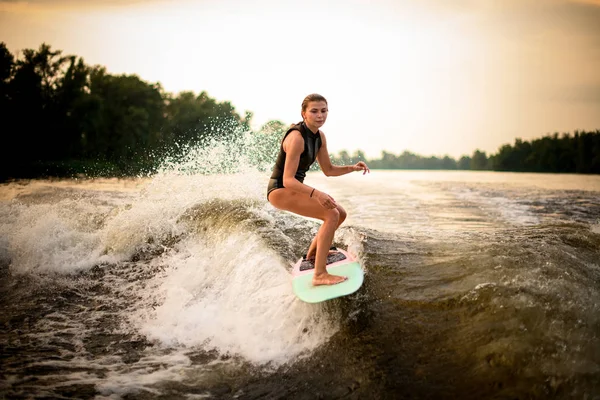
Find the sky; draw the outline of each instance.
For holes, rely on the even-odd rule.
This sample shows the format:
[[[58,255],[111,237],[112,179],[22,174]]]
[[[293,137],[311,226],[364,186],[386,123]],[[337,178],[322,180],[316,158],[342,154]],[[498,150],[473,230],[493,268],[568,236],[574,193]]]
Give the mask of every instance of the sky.
[[[547,134],[600,129],[600,0],[253,0],[28,0],[0,0],[0,38],[13,54],[46,43],[66,53],[83,57],[87,65],[103,65],[113,74],[136,74],[149,83],[159,82],[167,92],[204,91],[219,101],[230,101],[239,113],[254,112],[253,125],[256,129],[271,119],[289,124],[300,121],[300,104],[306,95],[317,92],[327,98],[330,112],[324,128],[330,152],[363,150],[368,157],[379,157],[382,151],[398,154],[408,150],[421,155],[447,155],[457,158],[478,149],[494,154],[501,145],[542,137]]]

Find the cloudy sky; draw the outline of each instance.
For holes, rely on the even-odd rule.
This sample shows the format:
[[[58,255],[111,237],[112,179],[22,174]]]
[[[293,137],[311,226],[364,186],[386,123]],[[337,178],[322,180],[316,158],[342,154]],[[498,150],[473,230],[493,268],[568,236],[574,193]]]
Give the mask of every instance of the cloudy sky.
[[[328,135],[330,151],[363,149],[370,157],[379,156],[382,150],[398,154],[406,149],[423,155],[447,155],[458,157],[478,149],[495,153],[500,145],[514,142],[514,138],[532,139],[549,133],[600,129],[600,0],[288,0],[120,0],[0,0],[0,41],[4,41],[13,54],[25,48],[38,48],[43,41],[67,54],[82,56],[87,64],[105,65],[110,73],[135,73],[148,82],[160,82],[168,92],[204,90],[219,101],[230,101],[240,113],[252,110],[256,127],[274,118],[290,124],[300,119],[300,103],[307,94],[317,92],[329,99],[330,116],[323,129]]]

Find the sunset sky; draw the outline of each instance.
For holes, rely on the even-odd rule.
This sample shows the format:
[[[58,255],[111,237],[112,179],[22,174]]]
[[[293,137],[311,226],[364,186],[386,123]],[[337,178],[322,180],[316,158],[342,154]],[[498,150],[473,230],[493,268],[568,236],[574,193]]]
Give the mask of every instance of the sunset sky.
[[[150,1],[120,0],[44,0],[16,1],[0,0],[0,41],[4,41],[13,54],[45,42],[67,54],[82,56],[87,64],[105,65],[110,73],[136,74],[148,82],[160,82],[167,92],[203,91],[220,101],[230,101],[239,113],[253,111],[255,128],[274,118],[289,124],[300,120],[300,103],[307,94],[317,92],[329,99],[330,116],[322,131],[327,132],[330,151],[363,149],[369,157],[378,157],[383,149],[396,154],[408,150],[424,155],[447,155],[458,157],[478,149],[495,153],[500,145],[514,142],[514,138],[532,139],[550,133],[600,129],[600,0],[330,0],[287,1],[283,0],[158,0]]]

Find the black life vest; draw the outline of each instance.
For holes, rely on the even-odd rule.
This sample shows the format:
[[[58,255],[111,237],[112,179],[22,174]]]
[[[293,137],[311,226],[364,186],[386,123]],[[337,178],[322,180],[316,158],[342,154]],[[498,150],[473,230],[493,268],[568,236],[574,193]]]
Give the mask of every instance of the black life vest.
[[[290,127],[282,139],[280,149],[271,177],[271,179],[276,179],[282,182],[284,169],[286,158],[286,154],[283,148],[283,142],[289,133],[295,130],[300,132],[304,140],[304,150],[301,155],[295,177],[298,181],[303,182],[307,172],[316,159],[319,150],[322,144],[320,133],[320,130],[315,134],[308,128],[304,122],[301,122]]]

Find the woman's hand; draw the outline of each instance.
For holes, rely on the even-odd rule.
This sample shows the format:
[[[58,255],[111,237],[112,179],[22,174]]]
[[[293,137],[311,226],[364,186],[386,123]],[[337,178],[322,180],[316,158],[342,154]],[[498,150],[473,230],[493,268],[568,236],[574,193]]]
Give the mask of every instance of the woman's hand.
[[[314,196],[316,199],[321,205],[322,206],[327,209],[332,209],[337,207],[337,204],[333,198],[327,194],[323,192],[319,191],[315,191]]]
[[[370,170],[367,165],[363,161],[359,161],[359,162],[352,166],[351,167],[353,171],[363,171],[363,175],[367,174],[365,173],[370,173]]]

